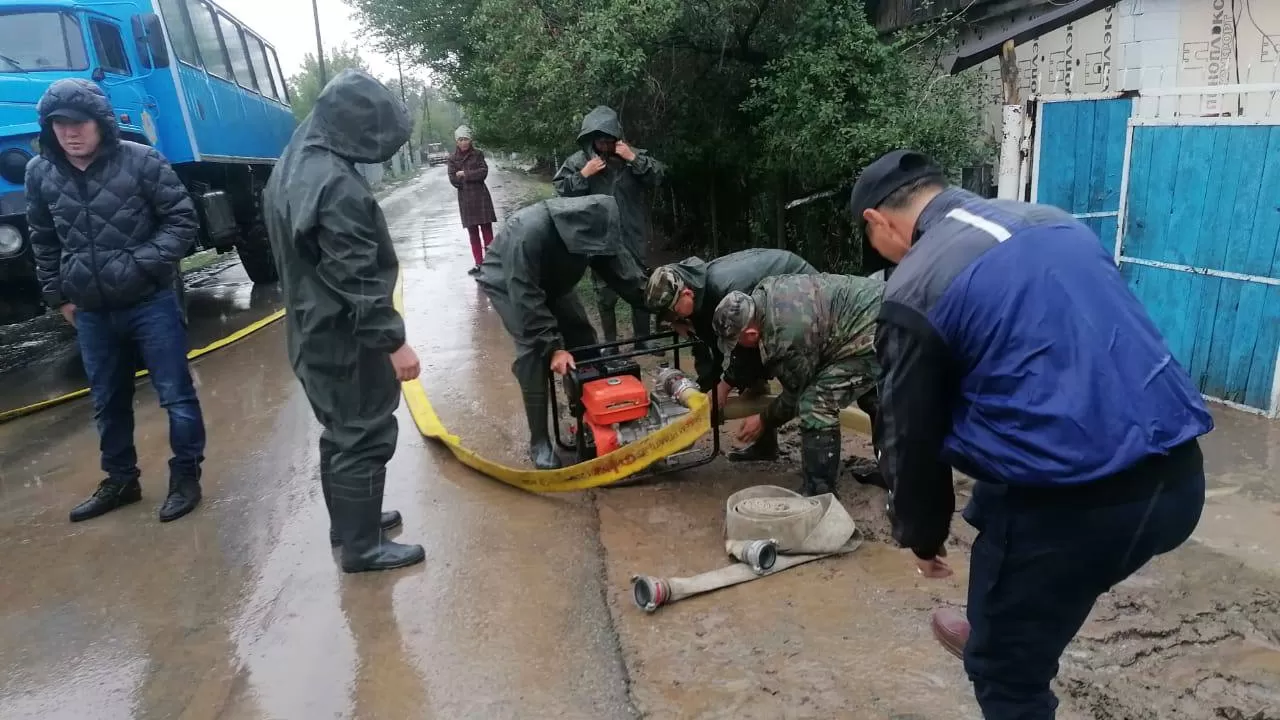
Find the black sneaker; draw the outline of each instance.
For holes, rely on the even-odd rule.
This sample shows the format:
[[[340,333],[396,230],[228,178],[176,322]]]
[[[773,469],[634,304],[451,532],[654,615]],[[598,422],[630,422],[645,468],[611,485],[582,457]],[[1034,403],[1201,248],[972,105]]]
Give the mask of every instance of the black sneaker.
[[[70,513],[70,521],[74,523],[96,518],[118,508],[141,501],[141,492],[138,480],[119,481],[109,478],[102,481],[92,497],[74,508]]]
[[[477,264],[466,272],[470,275],[474,277],[479,275],[481,271],[481,267]]]
[[[177,477],[170,480],[169,493],[158,512],[159,519],[163,524],[178,519],[192,512],[198,505],[202,497],[201,485],[197,478]]]

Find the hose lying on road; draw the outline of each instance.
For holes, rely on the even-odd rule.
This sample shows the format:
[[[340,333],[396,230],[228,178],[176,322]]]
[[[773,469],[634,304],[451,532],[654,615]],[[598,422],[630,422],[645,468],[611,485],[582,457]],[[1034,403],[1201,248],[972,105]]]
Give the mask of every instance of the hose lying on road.
[[[835,497],[829,494],[808,498],[780,487],[766,485],[748,488],[731,495],[726,504],[726,551],[740,562],[688,578],[663,578],[639,575],[632,577],[633,599],[638,607],[651,613],[661,607],[685,598],[764,577],[818,559],[851,552],[861,544],[861,538],[851,517]]]
[[[539,470],[509,467],[482,457],[462,445],[461,439],[447,430],[436,413],[421,382],[414,380],[402,384],[402,389],[406,404],[418,430],[425,437],[439,441],[463,464],[487,476],[523,490],[540,493],[576,491],[610,485],[642,471],[660,460],[690,447],[711,430],[710,400],[704,393],[692,393],[686,396],[690,412],[660,430],[599,457],[567,467],[549,470]],[[403,302],[403,274],[397,283],[394,295],[394,305],[401,314],[405,313]],[[849,424],[853,427],[869,427],[866,416],[855,410],[861,421],[851,414]],[[726,411],[728,417],[745,417],[759,410],[737,414],[732,400]],[[766,402],[771,398],[764,396],[750,402]]]
[[[188,353],[188,359],[193,360],[237,342],[253,334],[284,317],[285,311],[279,310],[243,328]],[[69,393],[22,407],[0,412],[0,424],[5,422],[62,404],[89,394],[89,388],[83,388]],[[137,379],[148,375],[148,370],[141,370],[134,374]]]

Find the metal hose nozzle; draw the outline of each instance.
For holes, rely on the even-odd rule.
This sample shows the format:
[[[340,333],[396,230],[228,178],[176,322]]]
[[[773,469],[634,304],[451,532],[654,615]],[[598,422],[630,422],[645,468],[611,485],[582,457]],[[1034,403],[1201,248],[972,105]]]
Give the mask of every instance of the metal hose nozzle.
[[[759,575],[764,574],[773,568],[778,556],[776,539],[746,541],[733,553],[734,557],[751,567],[752,571]]]
[[[654,612],[660,607],[667,603],[671,596],[670,588],[664,580],[655,577],[638,575],[632,577],[633,591],[633,600],[639,608],[650,613]]]
[[[668,395],[683,404],[687,405],[687,399],[690,394],[700,392],[697,384],[686,376],[682,371],[672,368],[663,368],[657,372],[657,385]]]

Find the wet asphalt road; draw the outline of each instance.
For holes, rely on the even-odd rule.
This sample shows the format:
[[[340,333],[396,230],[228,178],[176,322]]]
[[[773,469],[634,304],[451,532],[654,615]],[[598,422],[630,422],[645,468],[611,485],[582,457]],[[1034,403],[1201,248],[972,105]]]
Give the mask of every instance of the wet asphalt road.
[[[730,469],[722,462],[652,485],[562,496],[534,497],[480,477],[419,437],[404,407],[385,505],[406,515],[400,539],[427,546],[425,565],[389,574],[343,577],[329,548],[316,464],[318,428],[286,360],[279,324],[193,364],[210,432],[203,507],[187,519],[161,526],[154,517],[164,491],[167,422],[146,385],[137,398],[137,442],[143,469],[144,502],[87,523],[70,525],[65,513],[98,482],[96,438],[86,400],[0,426],[0,719],[58,719],[567,718],[815,718],[969,720],[980,717],[958,662],[935,648],[924,623],[931,607],[963,603],[968,530],[956,522],[956,578],[941,583],[918,579],[904,553],[886,546],[882,491],[845,484],[843,500],[871,542],[849,558],[821,562],[645,615],[630,604],[630,574],[687,575],[724,565],[721,531],[724,497],[743,486],[766,483],[795,486],[794,467],[787,463]],[[1205,449],[1214,471],[1214,495],[1194,546],[1159,560],[1104,605],[1064,663],[1061,718],[1213,717],[1215,706],[1255,711],[1280,698],[1280,542],[1279,433],[1272,424],[1224,412]],[[423,359],[423,383],[445,425],[483,455],[515,465],[523,462],[526,428],[510,366],[511,343],[465,270],[472,262],[443,170],[435,167],[382,200],[402,261],[410,341]],[[209,313],[192,313],[195,332],[214,317],[237,323],[271,311],[272,302],[256,303],[233,267],[210,272]],[[0,384],[8,408],[16,393],[36,396],[63,375],[9,375]],[[495,169],[489,182],[499,206],[507,205],[530,181]]]
[[[77,346],[75,332],[58,313],[49,313],[19,325],[0,327],[0,412],[23,407],[86,387],[87,382]],[[278,310],[282,302],[277,284],[253,286],[233,252],[220,256],[211,264],[185,274],[190,345],[193,349],[203,347]]]

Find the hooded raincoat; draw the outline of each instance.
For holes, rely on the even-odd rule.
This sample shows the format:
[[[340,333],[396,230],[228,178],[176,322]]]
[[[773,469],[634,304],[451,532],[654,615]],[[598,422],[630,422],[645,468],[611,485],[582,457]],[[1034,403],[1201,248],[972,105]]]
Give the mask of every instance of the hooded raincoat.
[[[267,225],[285,297],[289,358],[325,431],[321,438],[322,481],[326,470],[366,494],[373,478],[380,499],[384,466],[394,452],[398,428],[393,414],[399,402],[400,387],[388,356],[406,342],[404,324],[391,299],[398,274],[398,260],[381,210],[357,165],[387,162],[409,138],[412,124],[400,100],[374,78],[360,71],[345,70],[329,83],[318,98],[313,112],[300,124],[270,178],[265,193]]]
[[[649,216],[645,189],[659,186],[664,179],[665,167],[641,149],[633,148],[637,157],[629,163],[614,155],[603,158],[607,164],[605,169],[589,178],[583,177],[581,172],[588,162],[599,155],[593,145],[595,139],[605,136],[620,140],[625,137],[617,112],[607,106],[600,106],[592,110],[583,120],[577,142],[581,149],[566,159],[554,178],[553,183],[558,194],[565,197],[601,194],[613,196],[618,206],[622,241],[642,266],[646,255],[645,249],[649,223]]]
[[[577,140],[580,150],[567,158],[552,181],[559,196],[570,197],[597,194],[610,195],[616,199],[619,213],[622,242],[642,268],[647,267],[647,242],[649,234],[649,214],[645,189],[656,187],[664,180],[665,166],[641,149],[633,148],[636,158],[628,163],[616,155],[605,156],[606,168],[589,178],[582,176],[581,171],[591,159],[599,156],[592,143],[598,138],[607,137],[622,140],[625,136],[617,112],[606,106],[597,106],[583,120]],[[616,331],[614,313],[617,298],[603,278],[596,276],[595,281],[598,301],[607,336]],[[633,329],[639,334],[648,334],[649,317],[642,309],[633,307]]]
[[[785,250],[756,248],[732,253],[708,262],[692,257],[669,266],[693,292],[694,309],[690,319],[694,332],[703,344],[694,346],[695,366],[699,384],[704,391],[710,391],[720,381],[724,358],[712,326],[712,319],[717,306],[725,296],[734,291],[750,294],[763,279],[777,275],[814,274],[820,272],[799,256]],[[744,388],[759,378],[744,370],[751,367],[762,371],[757,351],[739,347],[734,353],[724,379],[737,388]],[[748,360],[747,355],[757,356]]]
[[[589,195],[584,197],[551,199],[528,206],[508,218],[483,261],[478,282],[492,302],[518,349],[513,370],[525,394],[546,392],[552,352],[596,343],[596,335],[574,290],[588,268],[601,276],[623,299],[634,306],[642,306],[645,277],[631,255],[622,247],[619,235],[619,209],[613,198],[601,195]]]

